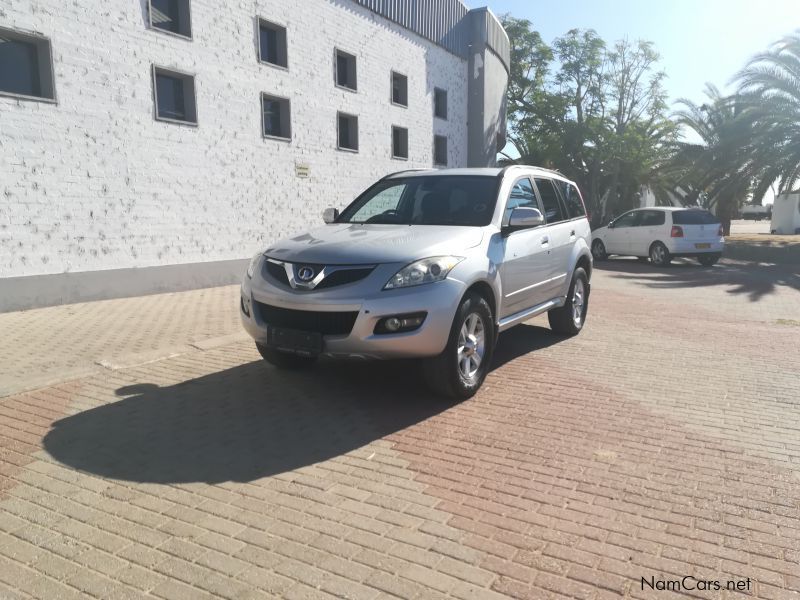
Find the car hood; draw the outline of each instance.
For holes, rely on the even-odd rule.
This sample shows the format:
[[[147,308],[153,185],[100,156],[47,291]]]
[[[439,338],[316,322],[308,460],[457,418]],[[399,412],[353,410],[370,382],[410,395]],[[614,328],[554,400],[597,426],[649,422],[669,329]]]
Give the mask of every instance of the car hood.
[[[479,245],[483,237],[483,229],[476,227],[418,225],[343,224],[330,224],[294,237],[278,241],[264,251],[267,256],[281,260],[315,264],[369,264],[402,262],[406,263],[423,258],[440,255],[457,255],[467,249]]]

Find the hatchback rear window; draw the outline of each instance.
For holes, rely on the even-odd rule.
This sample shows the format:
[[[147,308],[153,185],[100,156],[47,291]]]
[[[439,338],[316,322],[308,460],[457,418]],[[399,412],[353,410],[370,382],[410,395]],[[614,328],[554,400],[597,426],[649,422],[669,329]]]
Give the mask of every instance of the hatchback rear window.
[[[695,225],[716,224],[721,222],[716,216],[709,212],[704,210],[686,210],[673,212],[673,224],[680,225]]]

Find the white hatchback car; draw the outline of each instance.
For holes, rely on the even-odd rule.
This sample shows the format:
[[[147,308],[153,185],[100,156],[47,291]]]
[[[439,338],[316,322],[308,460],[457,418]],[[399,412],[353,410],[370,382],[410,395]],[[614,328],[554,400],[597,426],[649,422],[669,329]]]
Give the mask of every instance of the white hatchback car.
[[[629,211],[592,233],[592,253],[595,260],[603,260],[610,255],[628,255],[650,260],[655,266],[666,266],[675,257],[694,257],[704,266],[710,266],[716,263],[722,255],[724,244],[723,229],[718,218],[706,210],[675,207],[652,207]]]

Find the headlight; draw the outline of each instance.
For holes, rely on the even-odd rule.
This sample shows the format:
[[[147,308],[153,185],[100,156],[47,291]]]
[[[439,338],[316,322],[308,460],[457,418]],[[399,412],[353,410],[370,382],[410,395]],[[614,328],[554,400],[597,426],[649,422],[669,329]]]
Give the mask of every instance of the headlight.
[[[247,271],[247,277],[252,278],[255,273],[255,270],[260,260],[262,253],[257,253],[251,260],[248,266]]]
[[[406,266],[396,273],[386,284],[383,289],[393,289],[414,286],[444,280],[452,269],[460,262],[465,259],[463,257],[451,256],[438,256],[424,259],[417,261]]]

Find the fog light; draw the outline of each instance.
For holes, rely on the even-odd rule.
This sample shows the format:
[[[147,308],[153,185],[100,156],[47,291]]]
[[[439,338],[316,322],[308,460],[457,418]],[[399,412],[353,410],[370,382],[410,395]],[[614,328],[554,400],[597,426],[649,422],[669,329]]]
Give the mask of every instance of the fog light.
[[[386,329],[390,331],[395,332],[400,329],[402,324],[399,318],[394,317],[386,320],[385,325]]]
[[[374,333],[379,334],[401,333],[416,330],[422,325],[426,317],[427,313],[416,313],[386,317],[379,320],[375,326]]]
[[[244,314],[248,317],[250,317],[250,314],[249,301],[245,300],[245,298],[241,296],[241,309]]]

